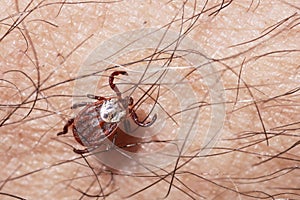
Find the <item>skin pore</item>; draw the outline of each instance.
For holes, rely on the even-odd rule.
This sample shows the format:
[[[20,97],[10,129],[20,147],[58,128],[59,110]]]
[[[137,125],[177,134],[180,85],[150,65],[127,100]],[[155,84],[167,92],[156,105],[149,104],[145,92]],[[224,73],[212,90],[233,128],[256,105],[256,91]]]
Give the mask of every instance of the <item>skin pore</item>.
[[[0,70],[1,74],[0,137],[1,144],[0,199],[118,199],[123,198],[138,199],[299,199],[299,102],[300,62],[299,11],[300,5],[298,0],[288,0],[246,1],[242,0],[222,1],[91,1],[19,1],[7,0],[0,3],[2,10],[0,17]],[[189,151],[183,155],[176,166],[176,160],[169,166],[159,171],[140,174],[124,174],[101,165],[93,157],[75,154],[72,148],[84,149],[73,139],[71,131],[63,137],[55,136],[74,113],[71,109],[73,91],[78,72],[90,53],[103,42],[118,34],[134,30],[153,27],[158,28],[169,28],[190,38],[198,44],[209,62],[216,68],[224,88],[225,97],[222,103],[225,107],[226,115],[220,137],[209,153],[202,156],[197,155],[201,148],[197,138]],[[199,135],[209,126],[211,104],[209,96],[198,101],[204,101],[206,105],[193,108],[203,114],[203,121],[199,121]],[[197,83],[202,81],[196,72],[184,78],[190,82],[194,91],[200,96],[205,96],[205,88]],[[135,68],[127,64],[133,61],[123,56],[112,63]],[[112,95],[110,88],[101,86],[101,92],[97,91],[95,95]],[[86,101],[94,101],[85,97],[87,93],[81,93],[81,97]],[[103,76],[103,84],[107,86],[107,77]],[[137,53],[136,57],[143,59],[145,55]],[[137,102],[140,96],[136,94],[134,101]],[[102,69],[114,66],[110,63]],[[175,113],[173,106],[168,112]],[[170,52],[163,55],[168,56],[170,62]],[[185,48],[186,53],[193,50]]]

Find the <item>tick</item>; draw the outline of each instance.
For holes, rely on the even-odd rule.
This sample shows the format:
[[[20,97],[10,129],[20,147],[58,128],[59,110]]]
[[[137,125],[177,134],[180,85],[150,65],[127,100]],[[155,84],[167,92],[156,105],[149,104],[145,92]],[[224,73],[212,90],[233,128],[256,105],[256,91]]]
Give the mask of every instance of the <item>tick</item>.
[[[133,98],[127,96],[122,99],[121,93],[118,88],[114,83],[114,77],[120,75],[128,75],[127,71],[114,71],[109,77],[109,85],[111,89],[115,91],[116,95],[115,97],[107,98],[108,97],[97,96],[88,94],[87,97],[92,99],[96,99],[98,101],[91,103],[79,103],[72,106],[72,108],[76,108],[85,106],[77,115],[76,117],[69,119],[63,128],[63,130],[56,135],[60,135],[67,134],[69,127],[73,128],[72,129],[73,135],[76,141],[83,146],[88,147],[82,150],[78,149],[74,149],[74,152],[79,154],[88,153],[88,148],[90,147],[95,148],[100,145],[103,140],[115,133],[120,123],[127,117],[131,117],[135,123],[139,126],[144,127],[148,127],[152,125],[157,118],[156,113],[153,117],[152,120],[148,122],[144,122],[140,121],[137,115],[133,109]]]

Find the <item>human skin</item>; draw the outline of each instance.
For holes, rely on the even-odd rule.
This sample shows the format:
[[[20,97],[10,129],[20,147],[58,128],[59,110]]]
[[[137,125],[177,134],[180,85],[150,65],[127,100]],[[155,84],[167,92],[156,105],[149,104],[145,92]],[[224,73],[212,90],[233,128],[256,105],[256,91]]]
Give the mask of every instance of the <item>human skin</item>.
[[[185,3],[181,1],[138,1],[57,3],[31,1],[1,1],[0,7],[4,9],[0,15],[1,87],[1,151],[0,188],[1,199],[21,198],[28,199],[94,199],[98,198],[117,199],[128,197],[132,199],[219,199],[299,199],[299,102],[300,62],[299,11],[300,5],[297,0],[277,1],[241,1],[228,2],[216,1],[199,2],[189,1]],[[118,34],[138,29],[153,27],[160,28],[171,24],[174,31],[180,31],[181,17],[192,23],[192,31],[186,34],[198,44],[220,74],[226,95],[223,103],[226,109],[226,120],[223,126],[220,137],[210,153],[200,158],[195,156],[195,151],[201,147],[196,138],[193,149],[180,160],[180,164],[185,163],[181,168],[173,164],[158,172],[150,172],[143,174],[126,174],[106,167],[89,156],[75,154],[72,147],[84,149],[75,141],[70,132],[64,136],[56,136],[73,113],[71,109],[74,84],[80,68],[90,53],[103,42]],[[192,88],[200,95],[204,93],[195,81]],[[198,78],[193,72],[186,80],[192,81]],[[16,20],[21,20],[11,31],[8,30]],[[204,123],[199,122],[201,127],[206,130]],[[184,23],[184,30],[191,24]],[[28,4],[25,14],[20,15]],[[38,93],[35,87],[41,85]],[[95,176],[92,168],[95,173],[103,172]]]

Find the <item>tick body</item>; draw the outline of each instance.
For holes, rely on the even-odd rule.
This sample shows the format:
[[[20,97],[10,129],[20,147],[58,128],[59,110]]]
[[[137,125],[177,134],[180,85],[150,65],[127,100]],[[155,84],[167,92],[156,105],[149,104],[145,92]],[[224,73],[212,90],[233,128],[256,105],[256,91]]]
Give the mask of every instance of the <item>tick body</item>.
[[[129,97],[122,98],[119,90],[114,83],[114,77],[120,74],[124,75],[128,75],[126,71],[115,71],[110,75],[109,80],[109,84],[111,88],[115,91],[117,97],[108,98],[100,96],[86,95],[90,98],[98,100],[92,103],[81,103],[73,105],[72,108],[76,108],[78,107],[85,106],[77,115],[75,118],[69,119],[65,126],[64,125],[63,131],[58,133],[57,135],[62,135],[67,133],[70,126],[72,129],[73,135],[77,142],[84,146],[88,147],[82,150],[74,149],[74,152],[80,154],[89,152],[87,148],[95,148],[101,145],[101,142],[111,135],[116,132],[118,125],[127,117],[131,117],[138,126],[145,127],[151,126],[155,122],[157,115],[155,114],[151,121],[145,123],[140,121],[137,115],[133,109],[133,99]]]

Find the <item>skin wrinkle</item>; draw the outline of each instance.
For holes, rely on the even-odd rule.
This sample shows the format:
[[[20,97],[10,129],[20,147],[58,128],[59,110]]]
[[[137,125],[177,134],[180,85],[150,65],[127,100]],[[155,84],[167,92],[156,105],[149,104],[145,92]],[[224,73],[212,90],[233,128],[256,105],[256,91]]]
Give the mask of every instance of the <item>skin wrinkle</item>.
[[[138,177],[106,174],[100,173],[97,180],[93,174],[105,169],[90,157],[85,158],[73,153],[72,147],[83,149],[74,139],[71,133],[63,137],[55,136],[74,112],[70,109],[75,78],[81,65],[89,54],[102,42],[117,34],[145,27],[161,27],[170,23],[177,32],[184,19],[190,20],[184,26],[184,31],[203,7],[204,2],[187,1],[183,10],[181,1],[146,1],[141,4],[133,1],[123,1],[112,3],[50,4],[31,12],[18,27],[9,33],[0,43],[1,100],[0,113],[1,120],[17,107],[7,107],[7,104],[18,104],[26,99],[35,88],[31,80],[20,73],[3,73],[12,70],[20,70],[29,76],[39,86],[40,92],[36,104],[32,103],[36,95],[31,96],[29,103],[21,105],[0,129],[1,152],[0,175],[0,199],[9,198],[1,193],[6,193],[29,199],[81,199],[89,199],[87,195],[97,194],[101,195],[113,193],[105,199],[118,199],[126,197],[152,184],[153,185],[130,199],[159,199],[168,194],[167,199],[256,199],[261,198],[265,199],[280,198],[299,199],[299,194],[299,124],[299,89],[299,46],[299,7],[296,0],[282,1],[269,0],[264,2],[256,1],[232,1],[223,2],[223,6],[230,2],[226,8],[219,10],[223,1],[208,1],[203,13],[187,35],[199,43],[204,54],[214,59],[214,65],[220,73],[226,94],[226,119],[220,140],[210,154],[204,158],[192,157],[199,149],[197,142],[191,148],[191,152],[181,157],[171,190],[168,195],[170,176],[163,180],[157,178],[155,173],[142,174],[146,177]],[[16,9],[16,3],[20,11],[24,11],[30,1],[8,1],[0,3],[5,12],[0,14],[0,36],[1,38],[14,20],[21,19],[27,14],[19,15]],[[200,108],[203,113],[204,119],[201,125],[204,131],[209,123],[205,108]],[[263,128],[253,101],[255,101],[260,112],[269,142],[268,146]],[[205,88],[195,84],[193,88],[202,95]],[[39,3],[34,1],[26,10],[34,8]],[[34,106],[33,110],[27,118],[22,118]],[[192,75],[186,80],[200,80]],[[274,27],[286,19],[279,27]],[[167,166],[168,173],[173,168]],[[90,166],[96,167],[91,171]],[[47,5],[47,1],[40,4]],[[271,159],[272,155],[278,158]]]

